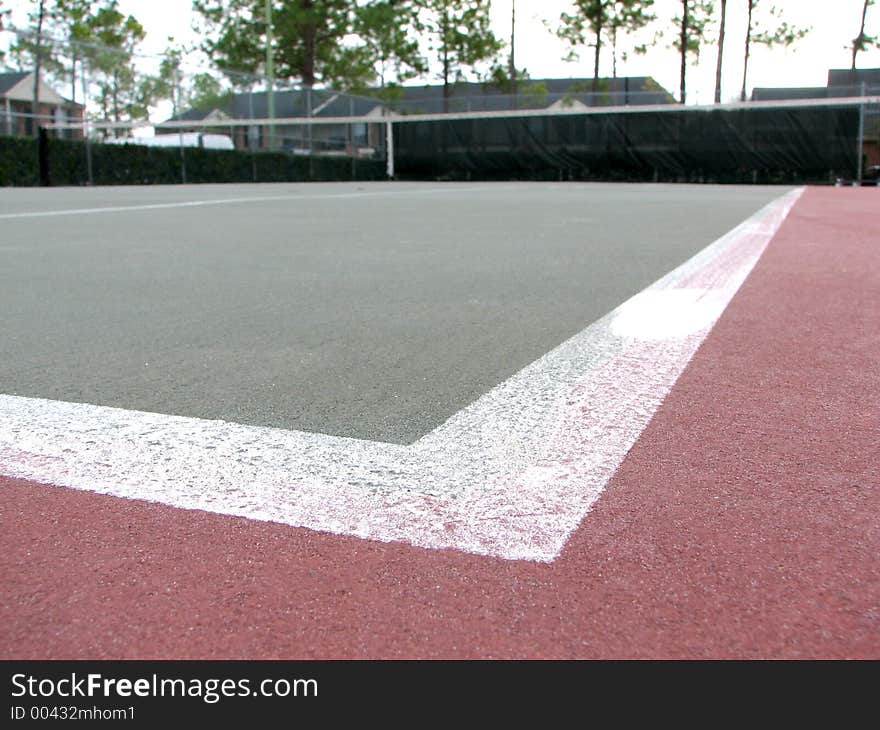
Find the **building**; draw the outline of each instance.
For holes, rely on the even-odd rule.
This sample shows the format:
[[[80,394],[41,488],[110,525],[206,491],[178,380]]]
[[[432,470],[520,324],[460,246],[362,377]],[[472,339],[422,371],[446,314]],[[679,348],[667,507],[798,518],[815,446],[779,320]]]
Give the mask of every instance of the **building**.
[[[820,87],[754,87],[752,94],[751,101],[782,101],[804,99],[818,99],[847,97],[865,95],[880,95],[880,69],[830,69],[828,73],[826,86]]]
[[[674,97],[650,77],[600,79],[598,93],[591,93],[592,79],[545,79],[522,81],[517,94],[510,94],[494,85],[477,83],[456,83],[451,88],[452,94],[444,99],[442,85],[399,86],[397,98],[389,101],[380,98],[379,89],[371,89],[362,96],[323,89],[278,90],[274,94],[274,117],[353,118],[351,123],[304,125],[275,124],[275,148],[297,154],[341,154],[369,156],[384,143],[383,117],[392,115],[451,113],[474,111],[504,111],[520,109],[545,109],[552,111],[563,108],[618,105],[663,104],[674,102]],[[234,126],[225,123],[231,120],[264,120],[269,117],[267,92],[232,93],[216,106],[189,110],[168,120],[178,122],[198,122],[192,127],[182,127],[185,132],[212,131],[231,135],[237,149],[269,149],[269,131],[265,123]],[[179,133],[180,127],[160,127],[156,134]]]
[[[34,136],[37,128],[33,112],[34,80],[34,71],[0,73],[0,134],[11,136]],[[39,113],[36,120],[39,124],[83,122],[83,105],[70,101],[59,94],[41,78],[39,86]],[[58,137],[82,138],[81,130],[70,130],[54,130],[53,134]]]
[[[401,86],[399,98],[389,102],[389,107],[400,114],[424,114],[490,111],[506,111],[518,109],[547,109],[551,111],[562,108],[602,106],[650,105],[674,103],[674,97],[651,77],[618,77],[599,79],[597,92],[592,92],[593,78],[543,79],[527,79],[519,82],[516,94],[495,84],[463,82],[450,85],[450,95],[444,99],[443,87],[438,85]]]
[[[382,103],[374,98],[325,90],[294,89],[274,91],[274,118],[305,118],[353,117],[351,124],[274,125],[275,149],[297,154],[346,154],[369,157],[381,143],[384,133],[380,121],[385,112]],[[168,120],[176,122],[198,122],[192,127],[182,127],[184,132],[213,131],[231,136],[237,149],[263,150],[270,148],[270,129],[264,124],[231,126],[225,123],[231,120],[264,120],[269,118],[267,91],[232,93],[214,107],[189,110]],[[175,134],[181,131],[180,127],[164,128],[160,125],[156,130],[157,134]]]
[[[880,68],[876,69],[832,69],[828,71],[827,84],[823,87],[777,88],[755,88],[751,97],[753,101],[792,101],[806,99],[828,99],[863,96],[880,96]],[[866,107],[862,127],[862,141],[863,170],[880,165],[880,105]]]

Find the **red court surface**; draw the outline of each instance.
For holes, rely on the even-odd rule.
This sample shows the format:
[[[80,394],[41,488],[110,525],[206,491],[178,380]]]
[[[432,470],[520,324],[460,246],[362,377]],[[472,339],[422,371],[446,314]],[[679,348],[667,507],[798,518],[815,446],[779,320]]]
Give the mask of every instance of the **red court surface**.
[[[0,656],[16,658],[880,658],[880,491],[877,450],[880,435],[880,195],[875,189],[808,189],[592,509],[555,562],[539,564],[362,540],[1,478],[0,553],[3,589],[0,599]]]

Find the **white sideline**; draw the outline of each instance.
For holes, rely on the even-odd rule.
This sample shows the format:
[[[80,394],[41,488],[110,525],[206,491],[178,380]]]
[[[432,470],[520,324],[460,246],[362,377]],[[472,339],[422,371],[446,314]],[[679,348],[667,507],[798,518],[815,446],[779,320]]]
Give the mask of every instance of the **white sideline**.
[[[402,190],[398,188],[380,191],[302,195],[289,193],[282,195],[210,199],[203,200],[162,203],[51,210],[0,214],[0,220],[53,217],[75,215],[99,214],[148,210],[187,208],[233,204],[280,201],[285,200],[295,203],[305,203],[315,200],[330,200],[372,197],[437,194],[461,192],[451,186],[443,187]],[[498,186],[474,186],[469,192],[497,191],[511,188]]]
[[[450,548],[502,558],[548,562],[554,560],[604,488],[803,191],[798,189],[782,196],[659,281],[499,385],[410,446],[390,444],[73,403],[0,395],[0,474],[100,493],[383,541],[400,541],[427,548]]]

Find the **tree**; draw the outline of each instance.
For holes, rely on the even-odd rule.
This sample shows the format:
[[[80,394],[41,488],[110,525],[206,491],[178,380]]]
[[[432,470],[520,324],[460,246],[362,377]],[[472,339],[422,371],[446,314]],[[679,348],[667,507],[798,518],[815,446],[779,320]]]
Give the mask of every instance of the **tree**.
[[[614,72],[616,77],[617,38],[620,31],[631,32],[638,30],[653,20],[654,16],[649,13],[654,0],[574,0],[572,12],[561,14],[559,27],[556,32],[559,37],[570,44],[571,48],[566,60],[575,60],[577,56],[577,48],[586,44],[591,39],[590,47],[594,49],[592,91],[594,95],[599,89],[601,51],[607,35],[612,43],[614,55]]]
[[[369,75],[378,76],[380,87],[379,96],[392,98],[398,94],[399,83],[427,72],[427,60],[421,52],[415,32],[418,21],[416,4],[411,0],[378,0],[358,6],[355,11],[353,29],[356,36],[362,41],[358,53],[366,73],[358,74],[362,79]],[[393,74],[395,81],[389,83],[388,74]]]
[[[76,101],[77,68],[81,63],[83,57],[82,46],[92,40],[92,33],[89,24],[90,19],[94,10],[95,0],[56,0],[51,16],[55,27],[66,33],[66,37],[68,52],[58,54],[59,75],[68,77],[70,82],[71,100]]]
[[[153,103],[163,100],[171,100],[172,108],[172,113],[175,117],[181,110],[186,102],[184,97],[188,96],[185,87],[182,70],[183,56],[190,49],[176,44],[173,37],[168,37],[168,43],[162,55],[157,75],[144,77],[142,84],[143,95]]]
[[[714,3],[710,0],[681,0],[682,10],[680,16],[676,16],[674,21],[678,30],[677,37],[672,46],[680,52],[680,104],[686,104],[686,76],[688,55],[695,55],[698,59],[702,45],[707,39],[714,10]]]
[[[138,73],[134,65],[134,56],[137,46],[145,37],[144,27],[132,16],[123,14],[118,7],[118,0],[105,0],[105,4],[97,10],[88,21],[95,43],[87,47],[87,62],[97,82],[99,103],[104,117],[111,117],[116,121],[140,119],[146,118],[151,99],[151,84],[149,79]]]
[[[208,111],[222,107],[230,100],[232,92],[224,90],[219,80],[210,74],[204,72],[195,75],[188,91],[188,96],[185,103],[190,108],[204,111]]]
[[[756,12],[761,0],[747,0],[747,29],[745,42],[743,78],[740,100],[746,102],[747,94],[747,78],[752,44],[761,44],[770,48],[776,45],[789,47],[802,38],[809,32],[809,28],[800,28],[789,24],[781,20],[782,12],[774,6],[770,8],[769,15],[774,23],[768,28],[762,28],[756,17]]]
[[[272,24],[270,49],[277,76],[298,81],[311,88],[317,81],[332,83],[362,77],[365,57],[353,55],[351,48],[344,47],[343,41],[353,28],[355,4],[344,0],[268,0],[271,4]],[[208,37],[201,47],[229,77],[234,85],[241,86],[241,78],[237,73],[256,74],[265,71],[267,31],[264,0],[195,0],[192,7],[201,17]]]
[[[851,69],[854,73],[856,69],[856,62],[858,53],[865,50],[872,45],[880,46],[876,37],[867,35],[865,31],[867,12],[869,8],[875,4],[875,0],[864,0],[861,17],[861,23],[859,33],[852,41],[852,60]]]
[[[560,14],[560,24],[556,32],[558,37],[572,46],[564,60],[573,61],[578,59],[577,48],[586,44],[589,36],[593,38],[594,58],[592,88],[592,93],[598,93],[600,61],[602,44],[609,13],[609,2],[605,0],[575,0],[573,12]]]
[[[43,24],[45,16],[45,0],[38,0],[37,21],[37,25],[34,55],[35,60],[34,67],[33,104],[32,112],[35,125],[39,123],[40,110],[39,105],[39,90],[41,71],[42,51],[42,40]]]
[[[612,77],[617,79],[618,39],[620,33],[633,33],[645,27],[657,18],[650,11],[655,0],[619,0],[613,3],[613,11],[609,20],[610,34],[610,40],[612,47]],[[636,53],[645,53],[647,49],[643,43],[633,47]],[[623,60],[626,61],[627,53],[623,52]]]
[[[482,62],[492,63],[497,57],[503,46],[502,42],[495,36],[490,27],[490,0],[414,0],[414,6],[418,12],[415,29],[428,37],[428,49],[436,54],[441,66],[440,78],[443,82],[444,111],[448,111],[448,100],[451,95],[453,82],[466,77],[466,69],[472,69]]]
[[[11,11],[3,8],[3,4],[4,3],[0,2],[0,31],[4,30],[4,22],[8,17]],[[0,48],[0,64],[5,63],[5,52]]]
[[[717,104],[721,102],[721,92],[722,70],[723,56],[726,27],[726,20],[727,0],[720,0],[721,4],[718,43],[718,51],[716,67],[714,102]]]
[[[539,84],[529,84],[530,78],[528,71],[525,67],[521,68],[517,67],[515,56],[516,22],[516,0],[511,0],[511,16],[509,52],[506,62],[502,58],[498,58],[489,72],[489,80],[491,85],[504,93],[512,96],[512,104],[515,109],[519,104],[518,94],[521,88],[532,99],[537,98]],[[544,84],[544,97],[548,92]]]
[[[72,101],[77,101],[77,74],[84,54],[83,47],[92,41],[89,23],[97,0],[57,0],[45,9],[41,33],[20,34],[10,50],[19,67],[27,68],[36,66],[36,48],[39,40],[41,70],[53,80],[62,83],[70,82],[70,97]],[[33,11],[27,16],[30,25],[39,26],[38,13]]]

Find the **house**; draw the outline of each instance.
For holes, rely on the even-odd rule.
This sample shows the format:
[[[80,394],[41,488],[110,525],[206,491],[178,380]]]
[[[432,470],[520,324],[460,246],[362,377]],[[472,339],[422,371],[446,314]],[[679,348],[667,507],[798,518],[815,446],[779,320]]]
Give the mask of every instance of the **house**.
[[[576,106],[662,104],[674,102],[673,97],[650,77],[600,79],[598,93],[591,94],[592,79],[546,79],[523,81],[518,94],[514,96],[495,86],[477,83],[458,83],[452,86],[452,95],[444,101],[443,87],[438,85],[404,86],[399,88],[399,97],[391,102],[380,98],[380,89],[369,89],[364,96],[325,89],[278,90],[274,94],[274,116],[278,119],[297,117],[327,118],[352,117],[352,123],[304,125],[275,124],[275,148],[295,153],[370,155],[383,144],[385,132],[382,126],[383,118],[389,114],[414,114],[477,111],[501,111],[531,108],[554,110]],[[266,91],[231,94],[215,106],[189,110],[168,120],[175,122],[194,121],[194,127],[156,127],[157,134],[184,132],[213,131],[231,135],[237,149],[266,149],[270,146],[268,127],[264,124],[232,126],[223,122],[268,118],[268,99]]]
[[[37,128],[33,113],[34,71],[0,73],[0,134],[11,136],[34,136]],[[70,101],[59,94],[41,78],[39,84],[39,113],[36,121],[40,124],[82,122],[83,116],[83,105]],[[81,130],[53,130],[54,137],[82,138]]]
[[[353,117],[351,124],[274,125],[275,148],[293,153],[344,154],[367,156],[380,145],[384,135],[380,122],[384,112],[382,104],[378,99],[321,89],[302,89],[274,91],[274,118],[305,118]],[[237,149],[268,149],[270,145],[268,125],[262,124],[232,126],[223,123],[233,120],[269,119],[268,94],[264,90],[231,94],[214,107],[189,110],[171,118],[169,122],[194,122],[193,127],[163,127],[157,124],[156,135],[190,132],[216,131],[231,136]]]

